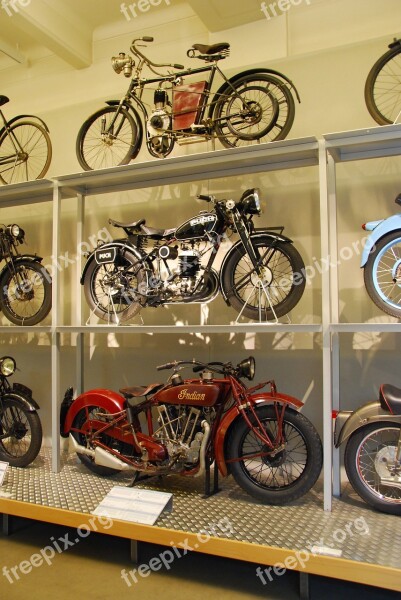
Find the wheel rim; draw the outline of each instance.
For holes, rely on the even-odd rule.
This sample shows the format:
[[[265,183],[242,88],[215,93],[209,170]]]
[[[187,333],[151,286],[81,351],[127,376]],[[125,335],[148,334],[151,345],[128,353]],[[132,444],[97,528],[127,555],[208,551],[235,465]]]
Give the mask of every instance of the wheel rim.
[[[375,290],[383,302],[394,308],[399,310],[401,307],[401,238],[388,242],[380,251],[374,261],[372,271],[372,277]]]
[[[113,131],[109,132],[110,125],[115,115],[115,110],[111,110],[98,117],[89,125],[81,144],[81,152],[85,162],[90,169],[108,168],[114,166],[127,162],[127,157],[132,151],[134,138],[133,123],[127,114],[121,113],[118,117],[113,127]]]
[[[399,120],[401,111],[401,54],[399,53],[387,61],[378,74],[375,80],[373,88],[373,101],[376,109],[383,119],[390,124]]]
[[[18,141],[19,146],[22,150],[15,154],[15,147],[12,139],[9,135],[5,135],[0,146],[0,162],[6,157],[10,157],[15,156],[13,162],[0,166],[0,175],[5,183],[17,183],[41,178],[46,173],[51,153],[49,146],[49,142],[42,128],[36,124],[25,122],[15,124],[12,128],[12,133]]]
[[[401,489],[382,484],[379,477],[391,477],[391,460],[394,460],[397,448],[400,432],[399,428],[389,427],[384,427],[369,433],[363,438],[358,447],[356,454],[356,467],[360,480],[370,495],[374,495],[378,499],[392,503],[401,504]],[[400,467],[398,470],[400,480]]]
[[[18,269],[16,273],[11,277],[9,283],[4,289],[4,301],[10,313],[17,319],[24,321],[32,318],[39,313],[43,306],[46,294],[43,277],[37,270],[26,267]]]
[[[279,107],[278,102],[269,91],[262,87],[256,86],[248,86],[238,92],[239,96],[233,96],[228,103],[226,112],[227,118],[227,128],[232,133],[233,137],[242,140],[257,140],[265,136],[274,126],[277,120],[279,113]]]
[[[240,463],[243,472],[252,483],[264,489],[281,490],[292,487],[301,477],[308,463],[308,452],[305,438],[297,427],[284,419],[283,424],[283,434],[286,446],[274,456],[270,457],[266,455],[267,449],[261,440],[250,430],[245,432],[240,442],[239,449],[239,455],[243,457],[251,455],[250,459],[243,458]],[[277,439],[277,420],[267,418],[263,420],[264,427],[271,439]],[[255,457],[260,452],[263,456]]]
[[[13,458],[18,458],[26,455],[31,445],[31,427],[28,419],[24,412],[18,407],[13,405],[4,407],[0,414],[0,431],[3,436],[6,432],[10,436],[0,441],[0,446],[5,454]]]
[[[138,282],[137,277],[134,273],[123,274],[124,267],[117,267],[113,264],[105,264],[99,266],[96,270],[92,278],[91,287],[92,296],[97,309],[104,313],[105,318],[107,315],[111,318],[124,312],[132,303],[137,301],[138,291]]]

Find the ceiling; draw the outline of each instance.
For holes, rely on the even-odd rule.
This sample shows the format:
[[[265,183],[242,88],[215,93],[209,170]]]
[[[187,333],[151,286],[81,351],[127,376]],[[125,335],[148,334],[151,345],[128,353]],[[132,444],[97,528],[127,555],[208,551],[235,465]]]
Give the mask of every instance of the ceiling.
[[[65,61],[75,68],[83,68],[91,65],[93,35],[97,28],[114,23],[127,24],[122,7],[137,6],[139,2],[115,0],[0,0],[0,54],[15,62],[25,64],[33,53],[49,51]],[[266,18],[262,12],[260,0],[147,0],[150,8],[158,6],[186,4],[200,19],[210,32],[220,31]],[[314,2],[323,2],[328,0],[314,0]]]

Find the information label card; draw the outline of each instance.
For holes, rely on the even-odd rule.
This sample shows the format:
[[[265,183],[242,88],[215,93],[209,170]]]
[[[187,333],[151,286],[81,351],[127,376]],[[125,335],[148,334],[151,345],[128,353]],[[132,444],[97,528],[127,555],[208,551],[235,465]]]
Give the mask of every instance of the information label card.
[[[0,486],[2,485],[4,480],[7,469],[9,465],[9,463],[0,461]]]
[[[116,519],[150,525],[154,525],[161,513],[165,510],[170,512],[172,509],[172,494],[168,493],[142,489],[129,488],[121,486],[114,486],[108,493],[98,506],[92,513],[99,516],[106,516],[112,519]]]

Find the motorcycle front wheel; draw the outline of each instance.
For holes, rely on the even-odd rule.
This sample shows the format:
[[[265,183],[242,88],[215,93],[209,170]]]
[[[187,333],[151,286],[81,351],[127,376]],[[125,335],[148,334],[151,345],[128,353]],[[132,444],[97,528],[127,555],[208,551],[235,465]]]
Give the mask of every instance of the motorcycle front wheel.
[[[249,494],[255,498],[267,504],[280,505],[294,501],[308,492],[316,482],[321,471],[323,458],[322,446],[320,438],[316,430],[310,421],[300,413],[287,407],[285,411],[282,423],[282,432],[285,446],[274,455],[269,454],[269,449],[255,434],[248,426],[244,419],[238,417],[229,436],[227,457],[232,475],[238,484]],[[270,439],[275,441],[279,425],[276,411],[274,406],[264,406],[257,409],[257,415]],[[253,423],[254,418],[250,417]]]
[[[243,245],[238,245],[226,264],[222,284],[230,305],[244,317],[257,321],[269,321],[284,315],[294,308],[302,296],[305,286],[305,268],[302,258],[299,253],[291,243],[277,241],[268,236],[259,236],[251,241],[261,260],[261,275],[257,274]]]
[[[140,136],[138,127],[132,115],[125,109],[120,109],[116,106],[107,106],[93,114],[84,122],[79,131],[76,144],[76,153],[79,164],[86,171],[128,164],[140,150]],[[112,122],[116,115],[118,109],[119,113],[113,125]]]
[[[350,438],[345,448],[344,462],[348,478],[355,491],[364,501],[377,510],[390,514],[401,515],[401,488],[389,486],[382,482],[381,478],[397,477],[391,471],[391,466],[395,462],[401,429],[401,425],[396,423],[375,422],[357,431]],[[400,467],[398,467],[398,481],[400,478]]]
[[[364,269],[364,281],[367,292],[374,303],[384,312],[396,318],[401,318],[401,233],[397,231],[385,236],[379,240],[370,253]]]
[[[244,76],[233,83],[236,93],[234,93],[230,85],[217,102],[213,114],[216,132],[224,147],[236,147],[248,145],[255,142],[260,143],[284,139],[288,134],[293,124],[295,113],[295,105],[293,97],[288,87],[277,78],[268,74],[258,73]]]
[[[40,263],[34,261],[20,260],[11,270],[11,264],[4,272],[0,282],[0,297],[1,309],[6,317],[14,324],[31,326],[41,322],[47,315],[51,308],[51,279],[50,275]]]
[[[25,467],[31,463],[37,456],[40,450],[42,442],[42,430],[40,418],[36,412],[31,412],[25,408],[23,404],[17,400],[12,398],[6,398],[0,401],[0,460],[7,462],[12,466],[17,467]]]

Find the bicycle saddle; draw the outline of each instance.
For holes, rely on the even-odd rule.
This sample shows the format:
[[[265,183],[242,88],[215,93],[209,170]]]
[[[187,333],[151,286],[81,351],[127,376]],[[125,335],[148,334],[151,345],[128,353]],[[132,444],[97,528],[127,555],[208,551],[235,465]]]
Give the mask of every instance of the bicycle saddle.
[[[401,415],[401,389],[394,386],[390,384],[382,384],[380,388],[379,398],[382,408],[386,410],[390,408],[392,412],[396,415]]]
[[[230,44],[228,43],[219,43],[211,45],[195,44],[191,47],[201,53],[201,54],[210,55],[219,53],[230,48]]]
[[[1,95],[0,96],[0,106],[2,106],[7,103],[9,102],[9,98],[7,96]]]

